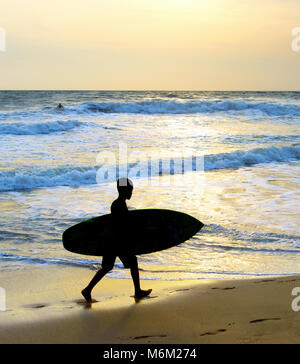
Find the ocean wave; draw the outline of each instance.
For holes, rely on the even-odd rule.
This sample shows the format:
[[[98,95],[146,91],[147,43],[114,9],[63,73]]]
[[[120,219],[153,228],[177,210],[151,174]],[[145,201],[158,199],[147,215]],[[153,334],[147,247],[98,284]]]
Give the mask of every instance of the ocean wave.
[[[265,163],[286,162],[299,159],[300,157],[300,145],[292,145],[290,146],[286,146],[278,147],[272,146],[265,148],[257,148],[251,149],[247,151],[238,150],[233,152],[227,153],[222,153],[210,155],[205,156],[205,162],[204,160],[205,170],[236,168]]]
[[[0,254],[0,261],[5,261],[18,262],[30,264],[49,265],[65,265],[75,267],[80,267],[85,268],[94,269],[94,265],[99,264],[99,261],[91,261],[80,259],[75,259],[53,258],[49,258],[29,256],[23,256],[15,254],[1,253]]]
[[[266,233],[254,231],[248,231],[231,228],[216,224],[206,224],[200,233],[204,233],[207,235],[222,237],[237,240],[253,244],[261,243],[262,245],[278,243],[280,245],[285,241],[300,242],[300,235],[289,234],[287,233],[282,233],[268,232]],[[203,242],[201,240],[201,245]]]
[[[83,125],[85,125],[85,123],[74,120],[69,120],[67,121],[58,121],[44,122],[32,124],[18,123],[0,124],[0,135],[30,135],[49,134],[59,132],[68,131]]]
[[[235,135],[226,137],[221,141],[225,144],[242,144],[246,143],[251,144],[251,143],[260,144],[284,142],[295,142],[300,141],[300,134],[272,135],[256,135],[238,134],[240,135]],[[196,136],[192,138],[198,138],[198,136]]]
[[[284,254],[296,254],[300,253],[300,235],[282,233],[251,231],[242,230],[234,228],[229,228],[221,225],[213,224],[207,224],[201,231],[201,235],[209,236],[209,239],[197,239],[197,235],[192,239],[186,243],[186,247],[198,251],[201,249],[215,249],[224,251],[242,251],[255,253]]]
[[[97,169],[94,167],[59,167],[61,168],[44,169],[36,168],[28,169],[12,170],[0,171],[0,191],[12,191],[46,187],[65,186],[72,186],[77,187],[83,185],[91,185],[96,183],[96,175]]]
[[[84,103],[77,106],[65,109],[67,112],[90,113],[110,113],[143,114],[169,114],[218,113],[232,112],[261,114],[271,116],[300,116],[300,105],[296,104],[283,104],[267,102],[242,101],[238,100],[191,100],[187,101],[169,100],[153,100],[155,101],[125,102],[106,102],[102,103],[90,102]]]
[[[100,113],[127,114],[193,114],[197,113],[204,114],[219,113],[231,115],[232,114],[252,115],[278,117],[296,117],[300,116],[300,104],[294,103],[264,102],[259,101],[229,100],[225,99],[215,99],[211,100],[203,99],[161,99],[142,101],[128,101],[86,102],[73,105],[67,105],[62,111],[55,108],[44,108],[33,110],[16,111],[8,113],[0,113],[0,120],[28,120],[37,119],[41,120],[50,117],[64,116],[73,115],[73,116],[80,115]]]
[[[265,163],[287,162],[300,159],[300,145],[293,145],[278,147],[272,146],[265,148],[256,148],[246,151],[239,150],[229,153],[224,153],[205,155],[203,161],[203,157],[192,156],[183,158],[171,158],[167,160],[158,160],[154,161],[146,160],[140,162],[132,163],[127,166],[104,165],[80,167],[76,166],[72,167],[63,167],[48,169],[42,169],[37,167],[29,169],[8,170],[0,171],[0,191],[11,191],[45,187],[66,186],[72,186],[77,187],[83,185],[90,185],[98,183],[113,182],[118,178],[121,170],[131,177],[143,177],[148,178],[153,176],[182,173],[196,171],[211,171],[217,169],[223,169],[240,168]]]

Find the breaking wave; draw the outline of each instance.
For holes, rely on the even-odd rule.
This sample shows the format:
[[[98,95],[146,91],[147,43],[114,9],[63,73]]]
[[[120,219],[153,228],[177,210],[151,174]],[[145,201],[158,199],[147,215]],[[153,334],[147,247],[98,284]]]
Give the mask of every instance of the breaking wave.
[[[291,145],[291,146],[256,148],[245,151],[238,150],[230,153],[224,153],[205,155],[204,160],[200,157],[194,156],[187,158],[182,163],[182,158],[171,158],[167,160],[161,160],[151,161],[150,169],[148,160],[130,164],[127,167],[127,174],[139,177],[147,177],[188,172],[199,170],[199,166],[206,171],[217,169],[240,168],[263,163],[287,162],[300,159],[300,145]],[[118,176],[119,171],[118,166],[99,165],[92,167],[80,167],[76,166],[72,167],[63,167],[48,169],[42,169],[37,167],[29,169],[8,170],[0,171],[0,191],[9,191],[48,187],[63,186],[79,186],[114,181]]]
[[[80,122],[76,120],[70,120],[66,121],[55,121],[39,123],[31,124],[18,123],[0,124],[0,135],[29,135],[50,134],[60,132],[68,131],[83,125],[85,125],[85,123]]]
[[[234,100],[219,99],[213,100],[201,99],[189,100],[179,99],[175,100],[158,99],[156,100],[143,101],[119,102],[114,101],[108,102],[86,102],[79,104],[66,106],[63,110],[58,110],[54,108],[43,108],[35,110],[21,111],[17,111],[9,113],[0,113],[0,120],[20,120],[43,119],[47,117],[72,115],[72,116],[98,113],[129,114],[193,114],[197,113],[204,114],[218,113],[227,114],[236,113],[240,114],[278,117],[290,116],[294,117],[300,116],[300,104],[294,103],[286,103]]]
[[[245,113],[249,112],[263,114],[271,116],[300,116],[300,105],[296,104],[282,104],[266,102],[257,102],[233,100],[192,100],[188,101],[162,100],[156,100],[152,101],[132,102],[108,102],[102,103],[88,102],[68,109],[68,111],[82,113],[100,113],[153,114],[183,114],[198,113],[231,112],[240,112]]]

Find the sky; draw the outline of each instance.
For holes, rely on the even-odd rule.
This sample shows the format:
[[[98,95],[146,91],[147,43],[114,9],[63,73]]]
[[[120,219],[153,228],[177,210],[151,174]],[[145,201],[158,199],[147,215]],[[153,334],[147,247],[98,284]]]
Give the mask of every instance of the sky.
[[[300,26],[300,0],[62,0],[0,0],[0,28],[5,35],[6,50],[2,52],[0,36],[0,89],[105,90],[300,90],[300,52],[292,51],[293,29]]]

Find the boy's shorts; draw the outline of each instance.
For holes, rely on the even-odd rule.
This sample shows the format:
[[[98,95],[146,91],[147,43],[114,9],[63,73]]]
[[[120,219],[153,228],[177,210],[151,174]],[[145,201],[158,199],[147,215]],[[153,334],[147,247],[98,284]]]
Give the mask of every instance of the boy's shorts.
[[[118,255],[119,259],[120,259],[124,266],[124,268],[130,268],[135,265],[136,265],[137,261],[137,259],[135,255]],[[110,271],[112,269],[113,269],[114,264],[117,256],[115,255],[104,255],[102,261],[102,267],[108,267]]]

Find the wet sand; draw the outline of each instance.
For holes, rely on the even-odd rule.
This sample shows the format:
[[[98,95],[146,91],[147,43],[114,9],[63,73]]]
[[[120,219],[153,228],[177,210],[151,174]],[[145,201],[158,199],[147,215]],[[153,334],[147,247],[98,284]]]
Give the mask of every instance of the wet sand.
[[[0,286],[6,289],[6,312],[0,312],[0,343],[133,343],[172,343],[182,344],[205,343],[300,343],[300,312],[293,311],[291,305],[294,298],[291,293],[294,287],[300,286],[300,276],[276,277],[257,279],[229,280],[207,280],[159,281],[141,280],[142,289],[153,288],[150,297],[137,301],[133,298],[133,285],[131,279],[120,279],[104,278],[93,291],[93,298],[98,301],[88,306],[80,295],[80,291],[95,273],[82,268],[51,267],[47,266],[23,271],[2,273]]]

